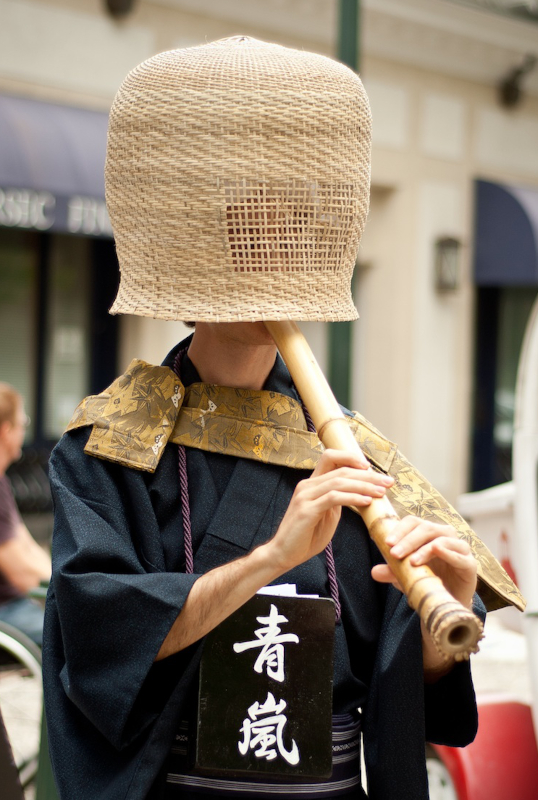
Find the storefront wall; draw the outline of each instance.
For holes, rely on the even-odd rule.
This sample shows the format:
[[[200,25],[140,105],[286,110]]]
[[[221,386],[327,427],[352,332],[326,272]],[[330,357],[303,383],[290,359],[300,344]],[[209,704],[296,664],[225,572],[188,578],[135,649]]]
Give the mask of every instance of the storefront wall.
[[[373,104],[374,136],[372,209],[359,260],[363,266],[358,275],[357,303],[362,318],[356,325],[355,403],[391,437],[396,439],[412,461],[451,499],[468,486],[471,464],[475,354],[474,307],[476,296],[473,276],[475,179],[479,178],[538,188],[538,102],[528,95],[521,107],[510,111],[499,108],[494,88],[405,66],[365,59],[365,82]],[[462,241],[460,286],[455,292],[439,293],[434,286],[435,241],[448,235]]]
[[[479,178],[538,187],[538,87],[534,76],[525,85],[532,92],[518,108],[508,111],[498,105],[493,83],[525,52],[535,50],[537,28],[442,3],[417,0],[383,3],[365,3],[363,75],[373,108],[373,187],[371,213],[360,254],[354,290],[361,318],[353,328],[352,403],[401,446],[408,457],[452,500],[469,485],[474,365],[473,206],[474,181]],[[0,93],[34,97],[105,111],[126,71],[159,50],[190,45],[238,33],[335,54],[335,1],[244,3],[204,0],[140,0],[133,16],[117,24],[105,16],[98,0],[0,0],[0,16],[5,22],[0,33]],[[138,318],[121,319],[118,369],[123,369],[134,355],[156,363],[185,331],[182,325]],[[461,241],[460,286],[452,293],[439,293],[434,286],[434,245],[438,238],[450,236]],[[323,367],[327,364],[326,327],[311,323],[305,327]]]

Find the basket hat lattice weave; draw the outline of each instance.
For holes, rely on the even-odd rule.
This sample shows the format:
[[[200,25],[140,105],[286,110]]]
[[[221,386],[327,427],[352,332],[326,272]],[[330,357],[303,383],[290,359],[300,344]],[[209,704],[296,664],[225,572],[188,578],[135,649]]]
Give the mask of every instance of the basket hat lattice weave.
[[[162,53],[142,63],[127,76],[115,97],[110,116],[106,170],[106,195],[121,268],[121,284],[111,313],[129,313],[168,319],[211,321],[249,321],[269,319],[342,320],[357,318],[350,291],[352,273],[368,209],[370,169],[370,111],[362,83],[354,71],[326,57],[240,36],[205,45]]]

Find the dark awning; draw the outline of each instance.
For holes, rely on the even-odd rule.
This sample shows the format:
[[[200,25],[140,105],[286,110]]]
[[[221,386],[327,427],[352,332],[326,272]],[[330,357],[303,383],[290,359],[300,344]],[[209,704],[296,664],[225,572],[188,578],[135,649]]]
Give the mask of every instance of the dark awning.
[[[108,115],[104,113],[9,96],[0,96],[0,226],[53,230],[90,235],[110,235],[110,225],[104,204],[104,169]]]
[[[538,190],[478,180],[476,186],[475,229],[475,281],[478,286],[538,286]]]

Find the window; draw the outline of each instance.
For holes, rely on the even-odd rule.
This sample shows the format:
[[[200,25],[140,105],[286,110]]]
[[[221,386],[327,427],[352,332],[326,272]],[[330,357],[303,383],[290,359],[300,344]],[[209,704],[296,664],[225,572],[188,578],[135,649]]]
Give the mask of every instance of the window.
[[[47,477],[47,463],[51,448],[61,436],[77,405],[84,396],[102,391],[116,376],[118,319],[107,314],[117,291],[119,273],[113,242],[108,239],[0,228],[0,381],[11,383],[24,397],[26,409],[32,421],[26,436],[22,459],[10,467],[9,473],[20,510],[30,514],[51,510]]]
[[[116,293],[119,273],[113,244],[110,240],[0,228],[0,381],[11,383],[24,397],[26,409],[32,421],[26,437],[26,445],[51,447],[61,436],[77,405],[83,397],[103,390],[116,376],[117,318],[107,315]]]
[[[538,291],[536,287],[512,287],[479,287],[477,297],[475,393],[472,480],[472,490],[480,490],[512,479],[512,450],[517,372],[520,354],[527,322]]]

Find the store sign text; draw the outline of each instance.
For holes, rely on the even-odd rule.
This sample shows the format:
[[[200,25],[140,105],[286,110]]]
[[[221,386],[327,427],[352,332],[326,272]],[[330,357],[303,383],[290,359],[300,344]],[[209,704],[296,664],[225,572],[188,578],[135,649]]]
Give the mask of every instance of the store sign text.
[[[90,198],[80,196],[70,197],[68,204],[68,221],[67,223],[69,232],[90,235],[95,235],[100,236],[105,235],[112,236],[112,230],[105,203],[101,201]]]
[[[56,196],[49,192],[15,188],[0,188],[0,226],[45,231],[50,230],[97,237],[112,237],[112,230],[105,203],[102,199],[78,195],[72,196]]]
[[[47,192],[40,192],[12,189],[5,190],[0,189],[0,224],[4,226],[35,229],[44,231],[52,227],[54,223],[54,212],[56,204],[55,196]]]

